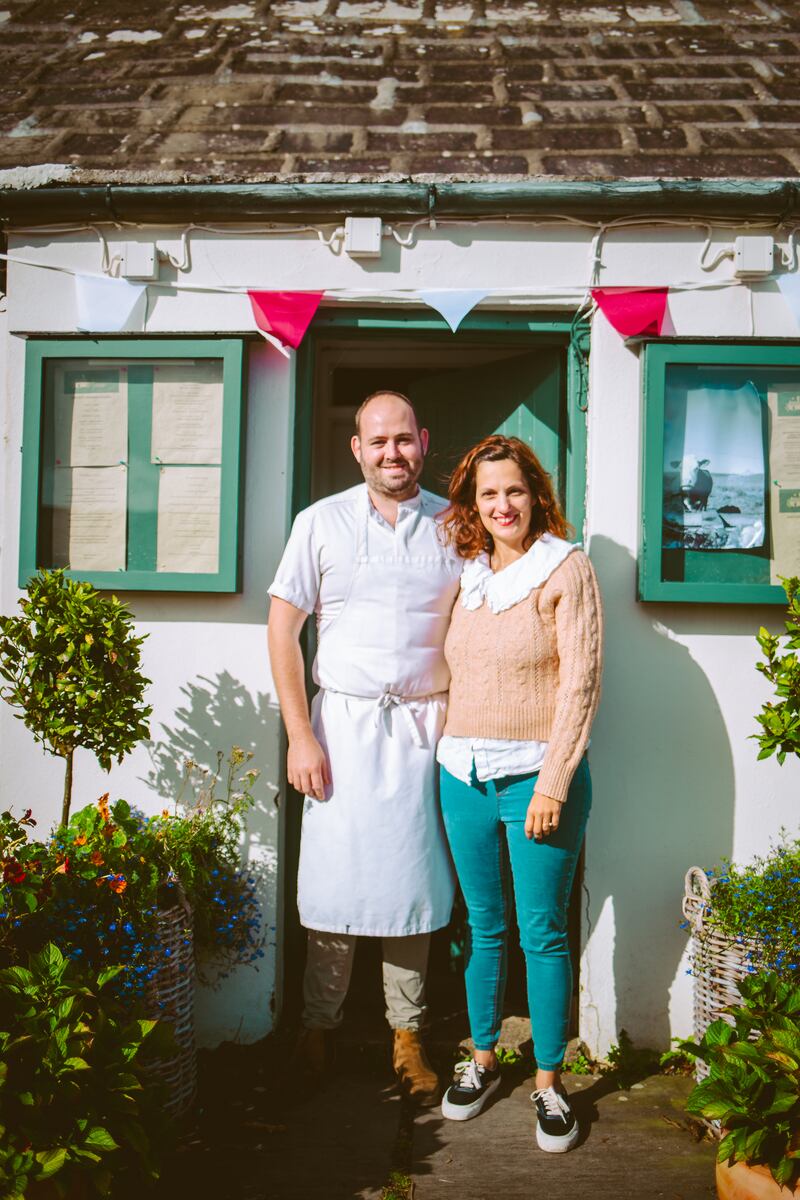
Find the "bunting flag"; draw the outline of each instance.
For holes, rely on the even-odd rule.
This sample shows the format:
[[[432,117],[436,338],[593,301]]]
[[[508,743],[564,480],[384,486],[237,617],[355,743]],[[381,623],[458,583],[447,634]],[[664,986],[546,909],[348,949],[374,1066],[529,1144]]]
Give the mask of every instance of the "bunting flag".
[[[668,287],[606,287],[591,289],[591,295],[609,322],[621,335],[626,337],[649,334],[661,335],[666,312]]]
[[[133,284],[127,280],[108,277],[88,276],[75,274],[75,295],[77,311],[76,327],[80,332],[94,333],[119,332],[125,329],[130,332],[138,332],[143,329],[146,304],[146,284]]]
[[[322,291],[307,292],[259,291],[247,290],[256,324],[270,342],[275,338],[296,350],[299,346],[324,294]]]
[[[420,290],[417,297],[440,313],[451,329],[455,333],[466,315],[482,300],[490,293],[488,289],[480,290],[469,290],[451,289],[447,290]]]
[[[778,275],[776,280],[780,291],[787,305],[791,310],[796,322],[800,326],[800,275],[794,273]]]

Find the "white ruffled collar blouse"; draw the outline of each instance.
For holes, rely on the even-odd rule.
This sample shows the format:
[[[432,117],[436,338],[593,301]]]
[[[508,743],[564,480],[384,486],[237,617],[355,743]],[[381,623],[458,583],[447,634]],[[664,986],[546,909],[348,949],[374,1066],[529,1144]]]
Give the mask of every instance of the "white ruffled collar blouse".
[[[507,610],[526,598],[532,590],[543,585],[552,573],[569,554],[580,546],[545,532],[532,545],[526,553],[507,567],[497,572],[492,571],[488,554],[484,553],[466,562],[461,574],[461,603],[468,610],[478,610],[485,600],[492,612],[497,613]]]

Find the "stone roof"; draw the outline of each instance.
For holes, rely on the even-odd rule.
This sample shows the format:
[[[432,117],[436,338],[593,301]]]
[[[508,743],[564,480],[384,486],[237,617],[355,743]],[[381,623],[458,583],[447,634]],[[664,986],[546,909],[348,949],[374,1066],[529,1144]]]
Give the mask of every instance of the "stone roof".
[[[154,0],[0,0],[0,169],[50,164],[39,176],[90,182],[111,178],[145,182],[205,181],[467,179],[686,177],[795,177],[800,175],[800,4],[747,0],[668,0],[638,4],[545,0],[259,0],[184,4]],[[13,172],[0,178],[8,187],[37,173]]]

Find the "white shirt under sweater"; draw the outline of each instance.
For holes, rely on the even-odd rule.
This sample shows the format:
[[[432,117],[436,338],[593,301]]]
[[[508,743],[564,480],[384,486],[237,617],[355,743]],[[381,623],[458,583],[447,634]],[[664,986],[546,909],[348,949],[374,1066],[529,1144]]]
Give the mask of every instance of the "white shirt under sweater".
[[[576,545],[544,533],[523,556],[501,571],[493,572],[487,555],[483,554],[465,563],[461,579],[460,603],[469,609],[479,608],[485,601],[493,612],[501,612],[526,598],[534,588],[540,587]],[[454,777],[467,784],[475,778],[482,783],[507,776],[531,774],[539,770],[544,763],[548,742],[446,736],[441,738],[437,750],[437,761]]]

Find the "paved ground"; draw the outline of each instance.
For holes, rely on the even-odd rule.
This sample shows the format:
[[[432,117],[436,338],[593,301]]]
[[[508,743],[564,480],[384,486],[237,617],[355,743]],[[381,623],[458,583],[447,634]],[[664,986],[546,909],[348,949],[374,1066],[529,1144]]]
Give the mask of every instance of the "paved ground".
[[[684,1077],[646,1076],[622,1089],[613,1077],[567,1076],[567,1088],[573,1094],[584,1134],[576,1150],[564,1156],[544,1155],[535,1146],[528,1060],[504,1068],[505,1083],[481,1118],[462,1124],[443,1121],[439,1110],[413,1111],[394,1092],[385,1039],[344,1043],[334,1078],[323,1091],[297,1095],[285,1074],[288,1044],[270,1038],[258,1047],[225,1047],[204,1058],[202,1108],[197,1131],[188,1134],[166,1169],[159,1195],[220,1200],[434,1200],[514,1200],[591,1195],[592,1200],[712,1200],[714,1145],[696,1139],[681,1107],[692,1082]],[[453,1044],[442,1040],[432,1047],[437,1068],[446,1076],[453,1062]],[[387,1188],[393,1172],[412,1184]]]

